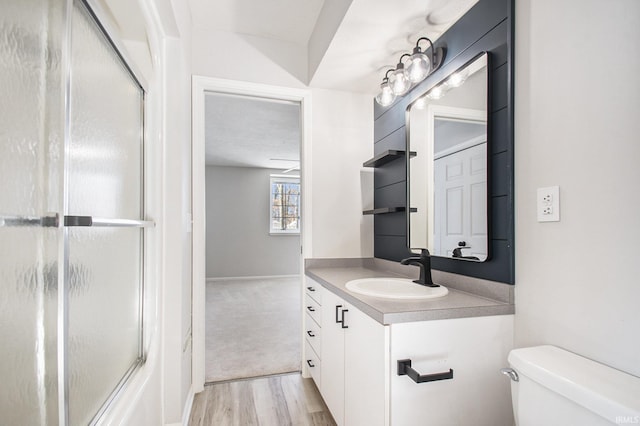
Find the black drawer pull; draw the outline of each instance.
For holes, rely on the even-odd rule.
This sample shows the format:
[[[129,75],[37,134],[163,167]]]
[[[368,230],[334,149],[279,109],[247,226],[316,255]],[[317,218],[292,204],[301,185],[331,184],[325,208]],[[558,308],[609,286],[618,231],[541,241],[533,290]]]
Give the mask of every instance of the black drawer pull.
[[[306,288],[311,292],[315,292],[316,291],[314,287],[309,286],[309,287]]]
[[[315,337],[315,334],[310,330],[308,330],[307,333],[310,337]]]
[[[307,306],[307,309],[311,312],[315,312],[315,309],[311,306]]]
[[[310,368],[311,366],[311,368],[315,367],[315,364],[313,364],[312,360],[308,360],[306,361]]]
[[[416,370],[411,367],[411,359],[405,359],[403,360],[398,360],[397,363],[398,368],[397,375],[408,375],[411,379],[417,383],[429,382],[442,380],[453,379],[453,370],[451,369],[447,372],[431,374],[427,375],[420,375]]]

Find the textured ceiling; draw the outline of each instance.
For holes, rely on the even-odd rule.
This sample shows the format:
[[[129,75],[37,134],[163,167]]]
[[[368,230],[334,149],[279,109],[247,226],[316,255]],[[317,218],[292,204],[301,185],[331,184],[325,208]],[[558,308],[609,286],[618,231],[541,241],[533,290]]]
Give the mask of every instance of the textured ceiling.
[[[205,161],[207,165],[290,169],[299,165],[300,142],[301,138],[300,125],[300,103],[285,101],[276,101],[269,99],[213,93],[208,93],[205,97]]]

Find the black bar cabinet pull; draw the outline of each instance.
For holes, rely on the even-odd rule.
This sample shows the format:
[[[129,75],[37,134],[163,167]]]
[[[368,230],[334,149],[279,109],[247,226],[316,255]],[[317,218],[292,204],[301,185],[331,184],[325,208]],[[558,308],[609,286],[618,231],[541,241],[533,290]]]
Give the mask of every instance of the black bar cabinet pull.
[[[315,288],[310,286],[308,286],[307,289],[311,292],[315,292]]]
[[[307,306],[307,309],[311,312],[315,312],[315,309],[311,306]]]
[[[341,327],[344,329],[348,328],[347,324],[346,326],[345,323],[345,313],[349,311],[348,309],[344,309],[343,308],[342,313]]]
[[[309,366],[310,367],[312,368],[316,366],[312,363],[312,360],[308,360],[306,361]]]
[[[411,379],[417,383],[429,382],[442,380],[453,379],[453,370],[451,369],[447,372],[438,373],[426,375],[420,375],[416,370],[411,367],[411,360],[409,359],[397,360],[398,371],[397,372],[398,376],[404,375],[408,375]]]
[[[308,330],[307,333],[310,337],[315,337],[315,334],[310,330]]]
[[[342,329],[347,328],[349,327],[345,325],[345,318],[344,313],[349,311],[347,310],[349,309],[341,309],[342,305],[336,305],[335,313],[336,315],[335,321],[337,324],[341,324]],[[342,318],[340,318],[339,314],[340,310],[342,310]]]

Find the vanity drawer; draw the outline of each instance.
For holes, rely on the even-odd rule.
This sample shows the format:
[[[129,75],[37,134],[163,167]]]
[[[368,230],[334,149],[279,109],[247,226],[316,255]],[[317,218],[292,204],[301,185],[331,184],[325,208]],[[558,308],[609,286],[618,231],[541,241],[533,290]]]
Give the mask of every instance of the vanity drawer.
[[[321,335],[322,329],[308,313],[305,319],[305,338],[308,343],[312,346],[317,355],[321,353],[321,341],[322,343]]]
[[[312,298],[321,305],[322,303],[322,289],[321,285],[316,282],[308,277],[305,277],[306,282],[305,286],[305,290],[306,294]]]
[[[316,385],[321,390],[321,360],[311,346],[308,341],[305,344],[305,362],[308,368],[308,370]]]
[[[317,324],[321,324],[321,305],[307,294],[305,297],[304,311],[313,318],[313,319]]]

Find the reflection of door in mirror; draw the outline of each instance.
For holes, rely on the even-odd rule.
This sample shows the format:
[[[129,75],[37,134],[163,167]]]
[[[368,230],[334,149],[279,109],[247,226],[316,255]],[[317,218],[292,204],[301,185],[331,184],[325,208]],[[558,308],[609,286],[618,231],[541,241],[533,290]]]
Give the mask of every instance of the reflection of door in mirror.
[[[486,261],[489,254],[487,202],[488,187],[487,162],[487,119],[488,55],[483,53],[451,74],[410,105],[407,111],[408,125],[407,149],[412,154],[407,157],[408,197],[408,245],[411,250],[428,249],[431,255],[463,260]]]
[[[472,260],[485,260],[487,256],[487,227],[486,220],[480,220],[485,217],[487,207],[486,138],[486,122],[435,116],[434,123],[434,204],[436,208],[434,212],[434,228],[433,255],[462,258]],[[468,116],[479,115],[479,119],[484,115],[482,111],[475,113],[470,110]]]

